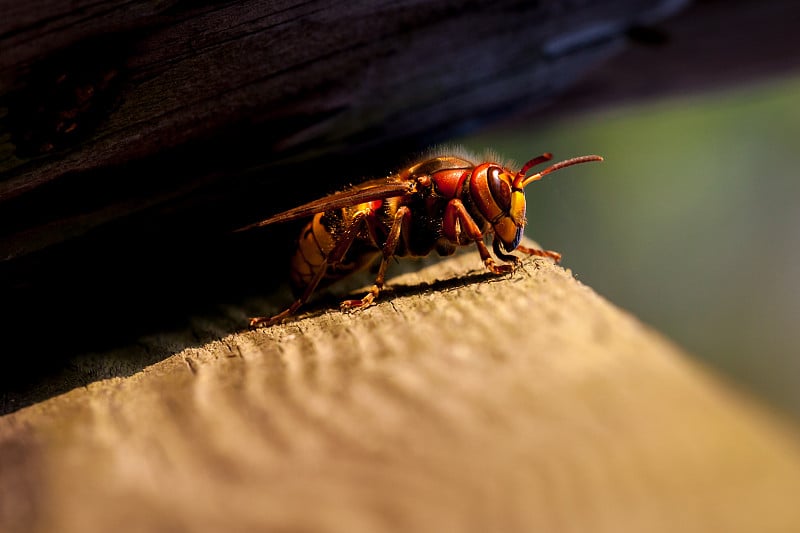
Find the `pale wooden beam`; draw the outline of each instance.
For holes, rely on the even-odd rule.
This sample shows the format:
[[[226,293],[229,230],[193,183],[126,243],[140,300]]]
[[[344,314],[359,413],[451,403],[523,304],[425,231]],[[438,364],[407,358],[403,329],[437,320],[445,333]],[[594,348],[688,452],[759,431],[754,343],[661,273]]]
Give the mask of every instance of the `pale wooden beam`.
[[[545,260],[529,260],[510,277],[487,277],[475,253],[468,253],[392,279],[393,288],[376,305],[358,313],[342,313],[325,302],[287,324],[254,331],[244,330],[195,347],[188,347],[130,377],[102,380],[0,418],[0,528],[4,531],[284,531],[349,532],[401,531],[784,532],[800,528],[800,444],[790,426],[700,366],[668,340],[575,280],[571,273]],[[84,364],[129,358],[141,345],[86,358]],[[163,336],[146,342],[181,346],[178,337]],[[248,311],[275,309],[274,303],[250,301]],[[244,323],[246,312],[233,308],[229,320]],[[196,331],[215,326],[197,320]]]

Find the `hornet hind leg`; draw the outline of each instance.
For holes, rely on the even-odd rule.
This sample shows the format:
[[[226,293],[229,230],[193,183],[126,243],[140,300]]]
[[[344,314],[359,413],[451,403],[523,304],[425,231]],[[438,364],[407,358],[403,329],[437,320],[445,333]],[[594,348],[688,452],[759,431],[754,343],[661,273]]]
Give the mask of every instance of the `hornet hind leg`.
[[[271,317],[255,317],[250,319],[250,327],[269,326],[281,322],[296,312],[311,296],[324,276],[329,266],[337,264],[342,260],[361,230],[370,211],[366,210],[355,214],[350,224],[338,238],[333,248],[318,269],[300,296],[290,307],[278,314]]]
[[[356,309],[368,306],[375,300],[383,288],[385,281],[385,276],[389,261],[394,255],[401,237],[407,235],[407,231],[410,214],[410,209],[406,206],[401,206],[395,214],[389,234],[382,250],[382,257],[378,272],[374,284],[366,295],[360,299],[344,300],[340,306],[343,309]]]

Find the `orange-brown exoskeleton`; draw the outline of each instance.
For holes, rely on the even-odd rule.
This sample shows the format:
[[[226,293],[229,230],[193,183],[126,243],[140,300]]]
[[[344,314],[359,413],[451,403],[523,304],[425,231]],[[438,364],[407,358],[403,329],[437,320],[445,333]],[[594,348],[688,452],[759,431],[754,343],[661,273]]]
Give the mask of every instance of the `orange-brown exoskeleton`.
[[[388,263],[392,257],[425,256],[435,250],[441,255],[452,255],[457,247],[474,243],[487,269],[494,274],[510,273],[519,261],[512,251],[560,260],[560,253],[519,246],[526,223],[525,186],[552,172],[575,164],[603,160],[599,155],[588,155],[561,161],[529,176],[530,169],[551,159],[551,154],[546,153],[528,161],[517,173],[496,162],[473,162],[460,155],[441,155],[428,158],[383,179],[371,180],[281,213],[237,231],[303,218],[312,217],[301,232],[297,248],[291,260],[290,280],[297,300],[284,311],[272,317],[257,317],[250,320],[250,326],[270,325],[281,321],[296,312],[320,285],[327,285],[371,264],[380,256],[381,260],[375,283],[362,299],[342,301],[343,310],[369,306],[383,288]],[[484,241],[484,237],[492,234],[494,255],[505,263],[496,264]]]

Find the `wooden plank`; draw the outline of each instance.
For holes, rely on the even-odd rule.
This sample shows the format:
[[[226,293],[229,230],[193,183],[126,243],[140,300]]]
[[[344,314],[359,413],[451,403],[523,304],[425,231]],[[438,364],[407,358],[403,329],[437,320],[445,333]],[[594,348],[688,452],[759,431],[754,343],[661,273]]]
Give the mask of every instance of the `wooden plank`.
[[[529,260],[510,277],[486,277],[476,253],[468,253],[392,279],[393,290],[370,309],[350,314],[329,308],[329,300],[287,325],[229,334],[232,324],[244,324],[247,314],[277,309],[274,302],[254,300],[218,321],[195,319],[190,332],[142,339],[139,344],[82,358],[88,369],[119,361],[147,360],[151,349],[170,347],[174,354],[133,374],[99,381],[0,418],[0,530],[17,532],[168,531],[588,531],[789,532],[800,528],[800,511],[795,502],[800,485],[800,439],[793,428],[700,367],[668,341],[575,280],[570,272],[543,260]],[[217,338],[195,345],[194,336]]]
[[[239,1],[195,7],[181,2],[150,3],[135,9],[127,2],[79,6],[60,17],[32,4],[0,38],[4,50],[0,91],[3,103],[0,198],[4,218],[0,257],[6,261],[85,234],[91,229],[176,199],[197,203],[196,192],[214,184],[218,207],[245,196],[233,184],[248,180],[247,170],[256,167],[276,194],[297,192],[276,174],[299,172],[289,162],[314,160],[317,170],[304,177],[305,186],[316,189],[360,177],[363,172],[384,171],[386,154],[408,153],[497,114],[506,114],[519,105],[534,105],[605,55],[626,25],[662,2],[646,2],[586,47],[544,57],[548,41],[583,32],[598,18],[620,17],[620,0],[569,11],[519,1],[480,2],[465,6],[451,2],[353,3]],[[346,169],[321,158],[326,155],[351,160]],[[511,22],[526,31],[506,31]],[[36,13],[45,20],[29,20]],[[237,203],[240,212],[249,206]]]

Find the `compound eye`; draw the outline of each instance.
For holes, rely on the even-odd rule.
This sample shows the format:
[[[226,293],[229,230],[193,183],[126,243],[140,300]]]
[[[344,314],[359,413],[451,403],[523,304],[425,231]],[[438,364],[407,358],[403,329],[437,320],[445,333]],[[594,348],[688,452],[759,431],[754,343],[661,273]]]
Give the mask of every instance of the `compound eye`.
[[[500,177],[502,170],[498,167],[489,167],[487,170],[487,175],[490,192],[492,197],[500,208],[505,212],[509,212],[511,207],[511,188],[509,183]]]

